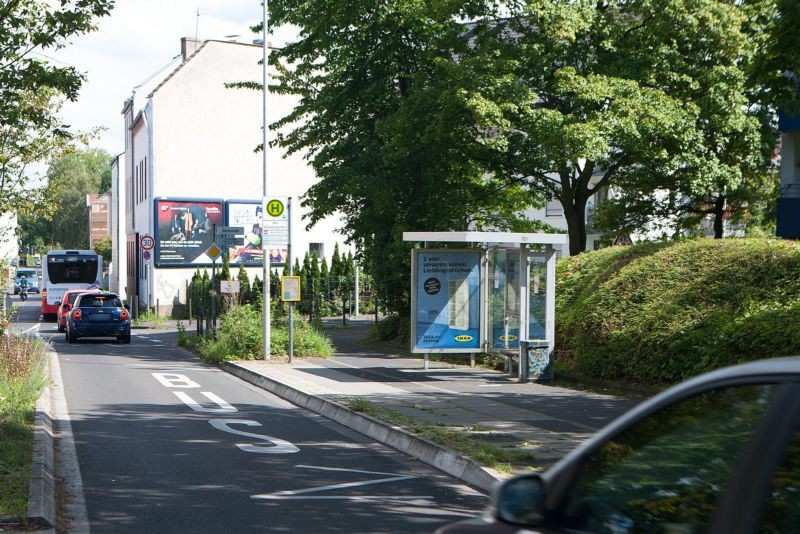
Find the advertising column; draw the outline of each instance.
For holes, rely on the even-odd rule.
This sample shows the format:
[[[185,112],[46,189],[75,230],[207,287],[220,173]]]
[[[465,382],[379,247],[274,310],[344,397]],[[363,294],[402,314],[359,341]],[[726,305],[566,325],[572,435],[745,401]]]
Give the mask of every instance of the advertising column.
[[[480,261],[482,252],[477,250],[430,250],[421,249],[413,251],[412,260],[413,277],[412,308],[414,314],[412,327],[413,353],[458,352],[469,353],[479,351],[482,337],[480,330]]]

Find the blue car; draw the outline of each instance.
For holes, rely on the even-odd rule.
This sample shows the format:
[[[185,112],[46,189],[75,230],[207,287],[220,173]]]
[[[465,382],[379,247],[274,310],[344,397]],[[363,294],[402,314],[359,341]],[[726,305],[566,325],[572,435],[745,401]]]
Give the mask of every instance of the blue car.
[[[122,343],[130,343],[131,337],[130,331],[131,317],[127,307],[116,294],[104,292],[88,293],[78,295],[72,308],[67,316],[66,327],[66,338],[69,343],[74,343],[79,337],[114,337]]]

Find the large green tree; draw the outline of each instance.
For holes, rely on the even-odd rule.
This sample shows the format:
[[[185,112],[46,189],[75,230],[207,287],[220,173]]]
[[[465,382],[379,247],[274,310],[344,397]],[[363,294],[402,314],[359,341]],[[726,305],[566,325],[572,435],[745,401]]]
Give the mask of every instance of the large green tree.
[[[89,238],[86,205],[86,195],[98,193],[104,176],[110,173],[111,155],[101,149],[86,149],[73,151],[55,159],[50,164],[47,172],[48,186],[56,200],[56,208],[53,214],[53,241],[66,248],[87,248]]]
[[[62,99],[74,100],[84,79],[83,75],[73,66],[61,66],[52,64],[39,52],[55,50],[67,45],[71,38],[95,30],[94,22],[97,18],[108,15],[113,5],[113,0],[88,0],[51,2],[46,0],[6,0],[0,4],[0,212],[9,210],[28,211],[43,206],[43,190],[38,188],[30,169],[31,164],[48,157],[70,137],[68,129],[56,116]]]
[[[409,246],[402,242],[403,230],[455,230],[508,226],[525,199],[516,185],[497,180],[462,151],[469,118],[457,112],[461,106],[447,80],[440,75],[453,62],[454,46],[464,48],[463,27],[457,20],[474,15],[469,2],[443,3],[397,0],[378,3],[367,1],[340,3],[324,1],[279,0],[270,3],[272,24],[292,24],[300,27],[300,39],[273,54],[275,63],[292,67],[281,68],[276,91],[300,96],[299,104],[288,117],[274,125],[279,132],[278,143],[292,152],[305,152],[320,180],[307,193],[303,204],[311,209],[310,223],[339,212],[345,215],[344,233],[363,255],[369,256],[375,280],[389,309],[404,309],[408,301]]]

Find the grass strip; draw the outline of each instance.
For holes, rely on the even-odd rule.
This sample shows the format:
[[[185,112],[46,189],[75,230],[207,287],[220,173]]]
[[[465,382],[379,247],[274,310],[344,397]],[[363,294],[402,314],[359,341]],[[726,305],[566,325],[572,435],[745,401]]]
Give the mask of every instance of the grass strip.
[[[28,497],[33,446],[33,439],[36,402],[46,382],[44,367],[47,346],[41,340],[24,337],[0,336],[0,516],[9,517],[24,523],[27,513]]]
[[[350,397],[345,402],[346,406],[353,411],[363,413],[419,436],[463,454],[483,465],[504,474],[509,474],[514,471],[537,469],[532,452],[501,447],[480,438],[480,434],[473,434],[474,428],[470,427],[449,427],[442,424],[435,424],[403,414],[358,397]]]

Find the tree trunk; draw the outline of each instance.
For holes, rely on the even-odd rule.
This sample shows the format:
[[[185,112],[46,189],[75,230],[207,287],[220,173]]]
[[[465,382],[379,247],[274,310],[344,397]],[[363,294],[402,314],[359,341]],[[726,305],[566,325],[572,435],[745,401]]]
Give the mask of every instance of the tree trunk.
[[[569,240],[569,249],[570,255],[576,255],[586,250],[586,220],[585,216],[586,200],[580,197],[574,197],[570,199],[565,199],[562,197],[561,201],[567,225]]]
[[[719,195],[715,201],[713,214],[714,216],[714,221],[713,226],[715,239],[722,239],[724,234],[723,217],[725,213],[726,197],[723,195]]]

